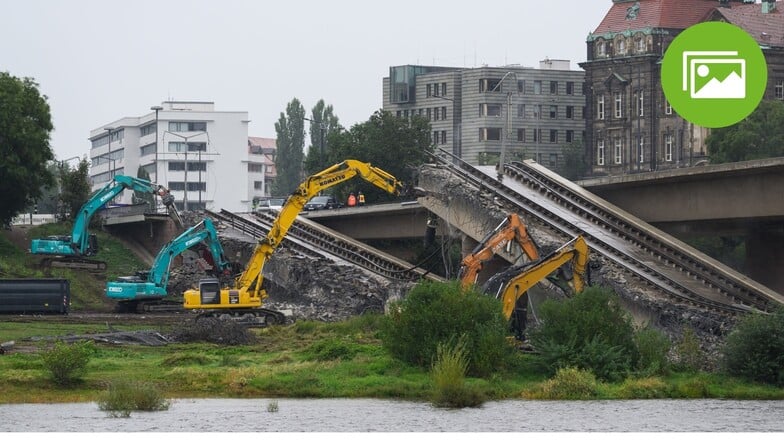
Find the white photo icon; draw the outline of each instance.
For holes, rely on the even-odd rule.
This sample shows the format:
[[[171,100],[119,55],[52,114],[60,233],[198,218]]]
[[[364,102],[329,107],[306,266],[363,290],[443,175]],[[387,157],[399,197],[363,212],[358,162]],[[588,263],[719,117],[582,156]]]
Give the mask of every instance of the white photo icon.
[[[746,60],[738,57],[738,51],[684,51],[682,69],[683,82],[682,87],[683,91],[689,91],[691,99],[744,99],[746,95]]]

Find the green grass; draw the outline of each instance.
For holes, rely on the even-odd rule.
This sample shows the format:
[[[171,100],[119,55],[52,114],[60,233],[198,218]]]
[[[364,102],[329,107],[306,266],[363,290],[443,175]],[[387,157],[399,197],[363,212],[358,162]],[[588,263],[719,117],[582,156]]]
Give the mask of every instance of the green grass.
[[[392,358],[382,347],[372,326],[362,322],[369,318],[359,318],[337,323],[298,322],[292,325],[253,330],[259,336],[257,344],[230,347],[199,343],[175,344],[159,347],[97,345],[87,365],[84,381],[67,388],[57,387],[50,379],[37,352],[13,352],[0,357],[0,403],[97,401],[105,395],[108,385],[122,382],[151,385],[166,399],[192,397],[278,398],[287,397],[330,398],[388,398],[429,401],[433,398],[434,378],[428,369],[413,366]],[[617,383],[597,382],[592,388],[591,399],[665,398],[784,399],[784,389],[753,384],[718,374],[680,374],[629,380]],[[535,394],[530,391],[541,391],[554,381],[533,369],[535,354],[516,354],[513,368],[495,373],[487,378],[466,377],[464,385],[489,400],[522,399],[527,390],[529,398],[545,398],[544,394]],[[68,324],[0,322],[0,334],[18,340],[31,336],[76,334],[105,331],[105,326]],[[51,341],[32,344],[46,347]],[[578,390],[576,383],[565,385]],[[345,357],[345,348],[352,348]]]
[[[105,323],[99,324],[58,323],[50,321],[37,321],[32,318],[26,321],[0,321],[0,341],[20,341],[24,339],[34,339],[38,340],[50,337],[96,333],[104,333],[110,331]],[[126,331],[144,329],[149,329],[148,325],[111,325],[116,330]]]

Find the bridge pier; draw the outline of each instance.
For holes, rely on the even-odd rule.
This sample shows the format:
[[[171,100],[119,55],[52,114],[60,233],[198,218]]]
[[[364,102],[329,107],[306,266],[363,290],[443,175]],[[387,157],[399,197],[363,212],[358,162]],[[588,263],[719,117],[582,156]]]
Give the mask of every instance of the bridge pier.
[[[784,225],[772,225],[767,227],[751,229],[746,237],[746,272],[748,276],[779,293],[784,293]]]

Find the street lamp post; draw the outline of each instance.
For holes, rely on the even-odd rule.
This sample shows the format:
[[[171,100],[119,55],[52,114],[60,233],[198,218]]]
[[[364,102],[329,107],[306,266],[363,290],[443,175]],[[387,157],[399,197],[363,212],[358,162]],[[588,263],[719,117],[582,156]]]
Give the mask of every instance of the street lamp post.
[[[455,117],[457,110],[454,105],[455,100],[451,98],[446,97],[439,95],[433,95],[432,98],[440,99],[452,102],[453,104],[451,111],[453,118],[456,122],[456,124],[453,123],[452,131],[453,133],[453,140],[452,153],[454,157],[458,158],[462,158],[462,122]]]
[[[169,134],[183,139],[185,146],[184,151],[185,155],[184,170],[184,188],[183,207],[183,211],[188,211],[188,181],[187,177],[188,169],[188,155],[189,147],[188,140],[195,137],[203,135],[207,135],[209,141],[209,136],[207,132],[200,132],[187,136],[182,135],[165,130],[164,135]],[[200,169],[201,165],[199,165],[199,204],[201,204],[201,171]],[[201,149],[198,150],[199,164],[201,164]]]
[[[112,131],[115,129],[112,127],[107,127],[103,129],[107,132],[108,140],[108,147],[107,160],[112,161],[111,150],[111,143]],[[112,165],[112,169],[110,171],[110,180],[114,178],[114,163],[112,162],[111,167]]]
[[[159,178],[158,171],[158,156],[159,144],[158,140],[159,126],[159,111],[164,109],[162,106],[152,106],[149,108],[155,112],[155,155],[154,164],[155,182],[158,182]],[[157,214],[158,208],[158,198],[157,193],[154,197],[154,209]]]
[[[503,176],[503,165],[505,161],[506,146],[510,122],[511,108],[511,98],[512,94],[511,90],[507,94],[507,101],[506,116],[504,124],[504,132],[502,136],[501,150],[499,159],[498,170],[498,179],[501,180]],[[517,80],[516,73],[509,70],[489,92],[494,92],[502,85],[507,76],[513,75],[516,81]]]

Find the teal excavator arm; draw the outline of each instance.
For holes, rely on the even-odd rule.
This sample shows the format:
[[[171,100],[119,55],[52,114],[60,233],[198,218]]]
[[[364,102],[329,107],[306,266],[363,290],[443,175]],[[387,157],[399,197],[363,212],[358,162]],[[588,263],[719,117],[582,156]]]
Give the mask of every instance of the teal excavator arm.
[[[213,272],[219,274],[232,270],[232,265],[226,257],[213,223],[209,218],[205,218],[202,222],[190,228],[177,237],[173,239],[160,250],[150,270],[133,276],[120,277],[117,281],[107,282],[106,293],[107,297],[119,301],[118,309],[122,311],[134,311],[148,307],[153,304],[161,304],[160,300],[167,296],[167,288],[171,267],[172,260],[187,250],[202,242],[207,246],[214,262]],[[181,302],[176,302],[177,309],[182,309]]]
[[[111,182],[99,190],[81,207],[74,220],[71,236],[51,236],[44,239],[34,239],[31,243],[30,253],[40,255],[61,256],[66,260],[95,255],[98,251],[97,242],[94,235],[90,235],[88,229],[90,221],[95,213],[110,200],[126,189],[155,194],[161,197],[170,214],[177,224],[181,226],[181,221],[174,205],[174,198],[165,187],[158,185],[146,180],[123,175],[116,175]],[[80,268],[92,261],[80,261],[72,266],[67,264],[60,266]],[[105,264],[101,262],[95,262],[98,267],[94,269],[105,269]]]

